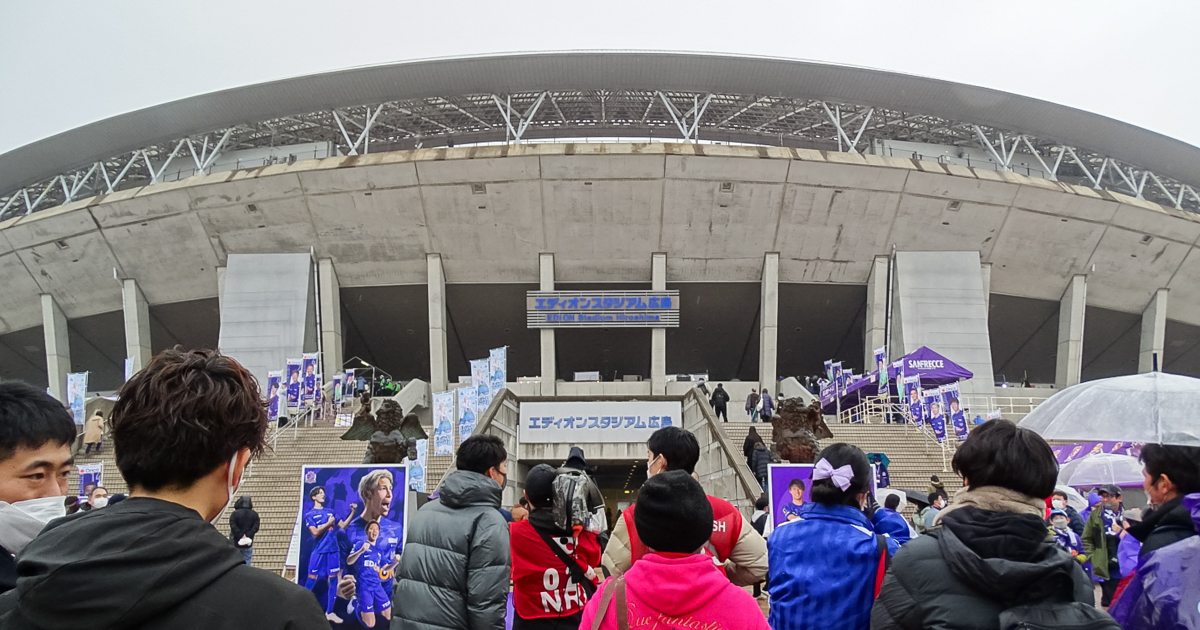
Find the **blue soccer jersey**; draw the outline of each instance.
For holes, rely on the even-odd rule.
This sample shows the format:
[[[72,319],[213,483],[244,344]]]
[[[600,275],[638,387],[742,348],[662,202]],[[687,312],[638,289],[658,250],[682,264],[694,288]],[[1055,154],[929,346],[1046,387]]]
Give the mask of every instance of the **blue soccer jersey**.
[[[804,504],[796,505],[793,501],[789,500],[781,506],[780,510],[785,520],[790,516],[801,516],[804,508]]]
[[[401,530],[399,526],[391,521],[385,519],[379,521],[380,533],[373,547],[379,550],[383,556],[385,565],[391,563],[394,556],[400,552],[401,540]],[[367,539],[366,532],[368,521],[360,517],[353,520],[346,528],[346,536],[350,543],[350,550],[359,549]]]
[[[336,552],[337,548],[336,538],[334,534],[335,527],[332,527],[315,539],[311,554],[322,554]],[[305,526],[319,528],[329,522],[330,517],[336,518],[333,511],[328,508],[315,508],[306,513],[304,520]]]
[[[355,563],[356,586],[359,602],[358,611],[365,613],[379,613],[391,607],[391,600],[382,578],[383,567],[392,563],[392,557],[386,549],[382,549],[373,545],[365,550]]]

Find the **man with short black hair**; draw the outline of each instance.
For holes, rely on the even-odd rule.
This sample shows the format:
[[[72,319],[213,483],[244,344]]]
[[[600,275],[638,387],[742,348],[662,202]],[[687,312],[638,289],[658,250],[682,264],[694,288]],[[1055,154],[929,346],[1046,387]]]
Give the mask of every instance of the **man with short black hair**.
[[[109,420],[117,467],[131,489],[130,498],[108,507],[54,521],[19,555],[17,588],[0,598],[0,627],[49,628],[230,629],[234,628],[327,630],[328,624],[310,592],[272,573],[247,566],[236,545],[211,525],[232,501],[250,458],[264,450],[268,419],[253,375],[236,361],[217,352],[168,350],[154,357],[146,367],[123,385]]]
[[[396,576],[394,600],[400,605],[393,613],[392,628],[399,630],[500,630],[504,628],[510,569],[509,529],[498,509],[507,477],[507,454],[502,440],[497,436],[476,434],[471,436],[459,446],[456,456],[457,469],[449,473],[441,482],[438,498],[428,502],[410,519],[409,530]]]
[[[749,586],[763,580],[767,573],[767,547],[765,542],[735,506],[720,498],[708,496],[714,515],[712,535],[703,552],[713,555],[733,584],[740,586]],[[681,470],[695,477],[694,469],[699,459],[699,445],[695,435],[681,428],[672,426],[659,429],[652,434],[648,442],[647,477],[671,470]],[[636,504],[625,510],[617,521],[602,560],[603,567],[611,576],[620,576],[647,552],[638,536],[634,519]]]
[[[728,423],[727,404],[730,399],[729,395],[723,388],[722,384],[718,383],[710,398],[710,403],[717,417],[723,419],[724,422]]]
[[[875,511],[871,518],[874,531],[878,534],[890,537],[900,545],[907,543],[912,537],[911,532],[906,519],[898,512],[900,504],[900,497],[898,493],[889,492],[884,500],[884,505]]]
[[[923,510],[922,524],[925,532],[935,527],[936,517],[946,505],[946,500],[943,495],[936,493],[930,493],[928,496],[929,505],[927,509]]]
[[[1096,490],[1102,500],[1091,513],[1085,525],[1082,540],[1085,553],[1091,560],[1094,577],[1100,582],[1100,605],[1106,608],[1110,605],[1120,580],[1119,565],[1117,550],[1122,529],[1121,492],[1116,485],[1106,485]]]
[[[1069,505],[1066,491],[1056,489],[1051,496],[1052,502],[1052,509],[1062,510],[1068,519],[1068,528],[1078,536],[1082,536],[1084,527],[1084,520],[1076,510]]]
[[[1144,487],[1152,507],[1143,517],[1139,524],[1130,528],[1130,534],[1143,543],[1138,556],[1143,557],[1158,549],[1197,535],[1197,529],[1191,513],[1183,503],[1183,497],[1200,492],[1200,447],[1154,444],[1148,444],[1143,447],[1140,457],[1144,466]]]
[[[49,520],[66,515],[65,497],[68,487],[68,478],[73,465],[71,450],[76,434],[76,428],[71,416],[64,406],[44,391],[21,382],[0,382],[0,594],[14,588],[17,579],[15,556],[42,530]]]

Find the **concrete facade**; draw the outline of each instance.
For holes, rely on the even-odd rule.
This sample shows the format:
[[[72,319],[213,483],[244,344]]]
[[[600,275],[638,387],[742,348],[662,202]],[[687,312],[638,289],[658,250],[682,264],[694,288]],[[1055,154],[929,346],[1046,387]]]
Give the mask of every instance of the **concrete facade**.
[[[759,340],[759,379],[762,388],[766,388],[777,397],[778,391],[777,375],[778,353],[779,252],[767,252],[764,257],[761,281],[761,292]]]
[[[889,256],[876,256],[873,261],[867,283],[867,296],[864,353],[863,366],[870,366],[874,364],[873,352],[876,348],[883,347],[886,343],[888,282]]]
[[[132,359],[134,373],[144,368],[151,358],[150,320],[148,304],[135,279],[129,278],[123,281],[122,287],[123,311],[126,349],[127,357]]]
[[[1139,374],[1156,370],[1161,371],[1164,363],[1166,320],[1169,293],[1169,289],[1158,289],[1142,315],[1138,368]]]
[[[1085,313],[1088,298],[1087,293],[1088,285],[1086,277],[1081,274],[1072,276],[1064,292],[1060,302],[1058,333],[1058,345],[1056,379],[1055,386],[1061,389],[1080,383],[1083,358],[1083,348]]]
[[[318,261],[318,271],[317,284],[320,298],[321,324],[322,375],[327,382],[331,381],[333,376],[342,371],[344,359],[343,330],[340,293],[340,286],[332,259],[325,258]]]
[[[44,294],[39,299],[42,314],[49,388],[50,394],[60,401],[66,402],[66,378],[71,368],[71,362],[67,320],[63,311],[53,296]]]
[[[553,396],[556,392],[557,370],[555,329],[541,329],[539,333],[540,337],[540,352],[541,374],[540,392],[542,396]],[[555,282],[554,267],[554,253],[540,253],[539,258],[539,291],[553,291]]]
[[[439,254],[431,253],[426,256],[429,318],[429,340],[430,352],[431,388],[436,392],[446,391],[449,387],[447,337],[446,282],[442,258]]]
[[[650,372],[651,390],[652,395],[664,395],[666,391],[666,328],[652,328]],[[657,291],[666,290],[667,276],[667,255],[663,253],[653,253],[651,263],[651,289]]]

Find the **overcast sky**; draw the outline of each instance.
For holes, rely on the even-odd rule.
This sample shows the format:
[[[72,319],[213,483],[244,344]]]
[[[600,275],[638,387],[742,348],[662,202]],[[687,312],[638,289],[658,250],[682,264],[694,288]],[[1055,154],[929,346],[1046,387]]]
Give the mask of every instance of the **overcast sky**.
[[[392,61],[484,53],[584,49],[631,49],[705,51],[789,57],[886,69],[1005,90],[1103,114],[1200,145],[1200,118],[1195,114],[1200,43],[1193,30],[1200,21],[1200,2],[1189,1],[921,1],[694,0],[687,2],[609,0],[600,2],[529,1],[241,0],[164,1],[6,0],[0,3],[0,23],[6,26],[0,45],[0,153],[74,127],[125,112],[197,94],[287,77]]]

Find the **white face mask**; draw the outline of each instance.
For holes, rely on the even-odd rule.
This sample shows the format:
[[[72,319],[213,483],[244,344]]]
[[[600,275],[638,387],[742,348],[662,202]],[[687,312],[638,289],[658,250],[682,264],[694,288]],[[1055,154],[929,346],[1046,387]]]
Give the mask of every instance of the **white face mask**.
[[[94,509],[102,508],[107,506],[109,502],[109,497],[96,497],[92,499],[92,505]]]
[[[1064,502],[1061,500],[1056,499],[1052,501],[1052,504],[1053,508],[1058,509],[1063,509],[1064,507]]]
[[[1053,528],[1060,530],[1064,530],[1067,529],[1068,521],[1064,519],[1056,519],[1052,521]]]
[[[13,554],[17,554],[32,540],[37,536],[49,521],[66,515],[65,498],[61,496],[50,496],[11,503],[0,502],[0,545]]]
[[[233,501],[236,490],[233,482],[234,474],[240,450],[235,452],[230,461],[227,483],[227,500],[225,504],[217,514],[209,522],[215,526],[220,517],[226,510]]]

